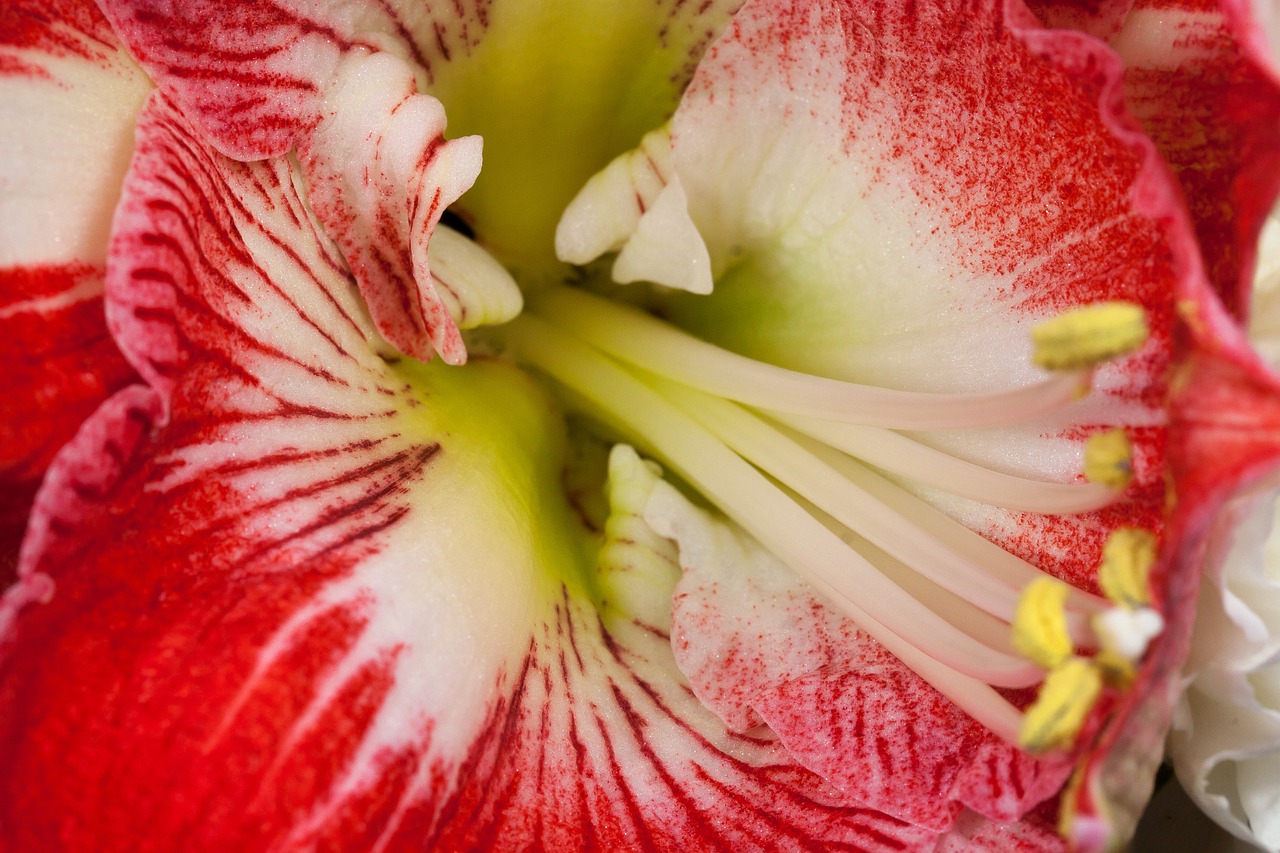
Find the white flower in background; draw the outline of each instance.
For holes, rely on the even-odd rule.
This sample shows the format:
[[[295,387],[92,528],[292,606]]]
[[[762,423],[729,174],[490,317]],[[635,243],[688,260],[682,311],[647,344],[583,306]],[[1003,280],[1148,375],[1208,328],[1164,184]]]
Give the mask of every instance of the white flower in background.
[[[1207,575],[1203,578],[1192,650],[1187,667],[1187,688],[1171,735],[1170,752],[1181,783],[1196,803],[1212,818],[1236,836],[1270,851],[1280,850],[1280,470],[1261,473],[1223,508],[1207,547]],[[1272,368],[1280,367],[1280,221],[1273,214],[1263,231],[1249,326],[1249,341]]]

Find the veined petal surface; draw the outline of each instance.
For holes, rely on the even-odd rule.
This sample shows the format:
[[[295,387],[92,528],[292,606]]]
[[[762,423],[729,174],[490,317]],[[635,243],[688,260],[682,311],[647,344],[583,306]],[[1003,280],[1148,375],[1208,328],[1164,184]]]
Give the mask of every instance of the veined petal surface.
[[[677,663],[690,679],[695,693],[735,731],[746,733],[764,723],[799,762],[825,778],[853,804],[872,808],[938,832],[951,831],[966,808],[997,822],[1015,822],[1060,790],[1072,767],[1064,757],[1038,762],[983,728],[822,599],[813,589],[747,536],[695,508],[664,483],[646,505],[645,518],[656,531],[676,541],[684,573],[673,599],[673,637]]]
[[[465,346],[430,276],[426,256],[430,235],[441,214],[474,180],[480,169],[480,143],[477,139],[444,140],[444,114],[436,100],[417,92],[413,68],[395,53],[381,54],[377,37],[361,38],[365,25],[360,7],[302,3],[296,8],[269,3],[164,5],[107,2],[102,5],[117,32],[160,86],[197,124],[221,152],[245,162],[298,149],[320,221],[346,255],[381,334],[408,355],[425,360],[435,352],[454,365],[465,360]]]
[[[303,203],[297,164],[284,158],[244,166],[210,151],[163,96],[147,107],[113,238],[107,288],[112,329],[149,386],[125,389],[90,420],[52,468],[33,514],[17,585],[5,596],[4,745],[9,811],[1,822],[18,848],[59,836],[72,846],[112,842],[122,849],[302,844],[325,827],[349,847],[386,828],[398,802],[453,776],[492,701],[528,649],[536,576],[514,538],[492,537],[518,506],[489,492],[508,473],[482,450],[486,431],[437,384],[412,372],[378,336],[338,254]],[[539,397],[509,368],[479,369],[472,380],[481,395],[490,381],[507,391],[511,421],[537,417]],[[509,449],[518,459],[555,459],[535,429]],[[476,438],[470,449],[440,441],[447,430]],[[416,569],[400,572],[394,557],[403,547]],[[423,656],[440,662],[473,661],[434,672]],[[447,577],[461,552],[468,572]],[[555,550],[554,533],[537,543]]]
[[[115,9],[116,21],[167,92],[151,109],[115,242],[110,322],[149,386],[127,390],[100,411],[58,463],[41,498],[21,572],[0,613],[10,644],[0,718],[15,721],[0,737],[14,767],[72,767],[41,801],[14,783],[8,798],[20,832],[187,846],[296,845],[523,847],[538,840],[686,849],[690,838],[736,848],[1054,848],[1039,818],[1008,828],[1041,794],[979,794],[969,788],[1021,783],[1020,756],[991,752],[990,772],[910,790],[911,826],[849,804],[846,791],[802,768],[768,733],[729,732],[691,697],[668,659],[666,627],[605,607],[580,526],[556,489],[561,441],[549,402],[522,373],[487,359],[461,381],[397,358],[391,348],[461,360],[422,261],[435,219],[474,176],[475,143],[444,143],[439,103],[409,83],[430,88],[462,131],[493,129],[522,167],[592,136],[602,165],[664,112],[725,9],[677,2],[635,14],[664,47],[633,92],[606,79],[631,102],[616,138],[588,121],[526,137],[537,102],[516,86],[521,111],[484,97],[519,50],[565,22],[541,5],[478,5],[442,22],[381,9],[252,7],[242,18],[218,18],[223,8],[190,3],[190,18]],[[971,391],[1032,379],[1021,340],[1032,322],[1081,301],[1127,297],[1146,307],[1156,333],[1145,350],[1100,372],[1101,398],[1005,444],[1004,467],[1072,479],[1084,435],[1117,423],[1142,427],[1133,500],[1077,523],[951,506],[975,527],[1078,584],[1089,586],[1098,544],[1119,523],[1156,526],[1172,282],[1187,273],[1177,214],[1151,198],[1149,150],[1112,109],[1113,68],[1090,42],[1024,33],[1025,9],[987,4],[975,15],[944,6],[898,20],[859,4],[752,5],[700,72],[673,133],[689,155],[679,197],[694,218],[741,230],[705,236],[720,278],[738,276],[752,314],[752,277],[818,286],[837,308],[782,304],[775,316],[802,320],[770,360],[900,387]],[[595,154],[568,166],[497,171],[491,191],[458,201],[457,210],[505,262],[545,272],[553,211]],[[714,155],[716,129],[744,143],[733,108],[791,87],[817,92],[809,113],[789,102],[744,166]],[[828,698],[826,672],[756,704],[786,731],[786,711]],[[682,316],[709,337],[733,333],[733,293],[716,296],[726,324]],[[298,149],[298,159],[236,166],[204,147],[208,134],[223,151],[246,159]],[[896,686],[886,697],[914,696],[907,673],[861,648]],[[722,216],[702,179],[751,197]],[[1079,142],[1061,161],[1032,144],[1050,131]],[[789,146],[814,154],[791,182],[781,163]],[[854,214],[822,201],[831,186],[866,205]],[[575,17],[588,36],[616,10]],[[978,436],[967,448],[980,457],[1005,437]],[[447,148],[459,165],[434,175],[434,156]],[[345,88],[371,67],[385,86]],[[925,800],[953,794],[980,816]],[[387,159],[363,176],[350,153]],[[177,809],[155,792],[187,784]],[[83,790],[130,790],[112,801],[83,797]],[[937,89],[908,84],[924,64]],[[581,56],[617,70],[607,48]],[[214,73],[234,60],[244,72],[232,80]],[[835,369],[808,360],[825,351],[839,356]],[[367,310],[347,282],[348,269],[364,288]],[[127,831],[144,823],[156,838],[140,842]],[[871,177],[840,172],[849,161],[869,167]],[[845,289],[841,266],[867,274]],[[938,116],[973,115],[970,131]],[[408,129],[380,131],[403,110]],[[853,784],[857,767],[825,769]],[[97,748],[101,742],[129,743],[130,754]],[[592,114],[573,94],[567,115]],[[374,118],[343,124],[366,104]],[[530,187],[524,206],[509,188]]]

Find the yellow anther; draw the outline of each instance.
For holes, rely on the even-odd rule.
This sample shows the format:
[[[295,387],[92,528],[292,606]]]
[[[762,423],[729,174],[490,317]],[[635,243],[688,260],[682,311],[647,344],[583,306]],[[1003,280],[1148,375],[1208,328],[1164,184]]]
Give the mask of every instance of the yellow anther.
[[[1103,547],[1102,559],[1098,577],[1102,591],[1109,600],[1132,609],[1142,607],[1150,602],[1148,582],[1150,570],[1156,559],[1157,545],[1155,535],[1145,530],[1134,528],[1119,528],[1112,533]]]
[[[1101,484],[1116,490],[1123,490],[1132,479],[1131,446],[1127,433],[1122,429],[1114,429],[1091,436],[1085,443],[1084,468],[1085,477],[1091,482]]]
[[[1145,342],[1149,332],[1145,313],[1142,307],[1133,303],[1114,301],[1078,307],[1037,325],[1032,331],[1033,363],[1050,370],[1072,370],[1086,368],[1135,350]]]
[[[1092,661],[1077,657],[1073,657],[1051,671],[1046,678],[1034,703],[1027,709],[1019,735],[1019,746],[1031,753],[1041,753],[1070,747],[1079,733],[1102,688],[1102,675]]]
[[[1070,657],[1073,647],[1067,628],[1065,608],[1069,587],[1061,581],[1045,576],[1035,580],[1024,589],[1016,609],[1012,625],[1012,642],[1017,651],[1035,663],[1047,669],[1058,666]]]

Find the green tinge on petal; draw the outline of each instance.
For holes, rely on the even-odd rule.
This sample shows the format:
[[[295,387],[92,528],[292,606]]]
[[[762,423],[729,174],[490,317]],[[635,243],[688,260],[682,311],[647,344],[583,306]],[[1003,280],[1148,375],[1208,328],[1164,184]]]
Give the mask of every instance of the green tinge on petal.
[[[718,0],[706,11],[621,0],[542,3],[511,0],[492,4],[484,36],[463,56],[435,66],[428,88],[447,108],[451,136],[478,134],[485,138],[484,168],[474,187],[458,204],[485,245],[522,280],[541,280],[563,268],[554,257],[553,235],[561,212],[589,177],[671,115],[699,53],[728,19],[731,3]]]
[[[477,552],[453,554],[459,567],[479,557],[509,554],[511,566],[485,569],[490,578],[509,576],[513,583],[524,583],[520,575],[530,565],[539,576],[532,582],[550,596],[563,584],[570,594],[598,600],[593,570],[598,539],[576,517],[561,487],[567,449],[564,420],[543,389],[528,374],[502,361],[480,358],[472,362],[465,371],[451,370],[440,362],[423,363],[405,358],[392,369],[413,386],[423,404],[404,414],[423,437],[440,441],[444,451],[433,465],[430,491],[419,497],[439,505],[429,507],[413,506],[415,511],[447,514],[458,522],[448,528],[450,538],[457,543],[475,542]],[[494,537],[510,539],[506,547],[497,546]]]

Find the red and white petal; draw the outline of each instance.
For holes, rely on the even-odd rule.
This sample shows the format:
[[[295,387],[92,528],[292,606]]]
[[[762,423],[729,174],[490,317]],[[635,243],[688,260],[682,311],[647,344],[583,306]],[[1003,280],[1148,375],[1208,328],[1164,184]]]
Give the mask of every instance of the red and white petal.
[[[671,852],[695,849],[776,850],[924,850],[932,848],[936,834],[869,810],[849,807],[827,783],[795,764],[767,732],[743,736],[730,733],[688,691],[673,667],[669,637],[620,613],[602,621],[594,609],[566,598],[535,640],[510,707],[491,718],[468,760],[459,787],[442,809],[447,816],[425,838],[440,849],[640,849]],[[407,829],[395,839],[417,844],[419,837]]]
[[[1107,41],[1123,27],[1125,18],[1134,4],[1134,0],[1103,0],[1086,4],[1071,0],[1033,0],[1027,4],[1048,27],[1078,30]]]
[[[102,278],[109,223],[132,146],[132,121],[151,84],[118,44],[102,16],[89,0],[55,3],[15,2],[0,8],[0,145],[0,330],[0,356],[7,368],[0,402],[0,573],[13,560],[35,489],[52,456],[96,406],[133,375],[107,335],[102,312]]]
[[[244,166],[213,153],[162,97],[147,108],[113,240],[108,293],[112,326],[152,390],[128,389],[101,410],[55,464],[35,508],[17,590],[8,597],[8,653],[2,665],[9,817],[1,821],[18,848],[60,835],[72,846],[111,842],[122,848],[285,843],[307,820],[363,808],[389,765],[411,759],[410,792],[423,790],[431,773],[451,774],[492,700],[506,663],[526,654],[532,629],[527,599],[536,579],[492,528],[510,520],[504,502],[488,492],[494,476],[473,471],[480,454],[442,445],[441,405],[426,411],[420,398],[431,393],[376,351],[379,340],[343,265],[300,199],[301,178],[285,158]],[[528,388],[528,381],[503,368],[493,383]]]
[[[713,342],[775,364],[879,386],[968,393],[1031,384],[1044,376],[1029,360],[1031,325],[1073,305],[1109,299],[1133,300],[1146,308],[1153,335],[1142,351],[1099,370],[1089,399],[1019,426],[920,435],[924,442],[1005,471],[1058,482],[1079,479],[1083,443],[1092,434],[1116,425],[1132,428],[1139,479],[1127,512],[1051,523],[957,501],[946,509],[1023,555],[1080,537],[1096,545],[1119,522],[1156,526],[1162,505],[1160,452],[1173,297],[1182,279],[1199,276],[1195,245],[1174,190],[1147,142],[1116,109],[1113,93],[1121,70],[1100,45],[1072,34],[1040,32],[994,3],[977,13],[943,5],[885,15],[864,4],[747,5],[706,57],[671,124],[673,168],[711,258],[716,290],[710,297],[671,296],[659,312]],[[1070,551],[1055,572],[1087,584],[1097,550]],[[703,261],[691,252],[670,269],[695,268]]]
[[[511,705],[493,719],[468,760],[461,784],[442,809],[449,819],[432,830],[427,840],[443,849],[637,849],[660,850],[714,849],[773,850],[853,849],[870,851],[931,848],[936,834],[872,811],[848,807],[829,784],[798,766],[767,730],[733,734],[693,696],[674,666],[663,604],[669,601],[678,572],[670,559],[671,544],[655,536],[638,514],[657,477],[629,448],[619,447],[610,456],[608,530],[594,572],[603,601],[593,606],[563,591],[550,618],[537,633]]]
[[[1137,2],[1113,44],[1126,62],[1125,98],[1172,167],[1188,200],[1210,280],[1229,310],[1238,317],[1247,316],[1250,283],[1257,258],[1257,237],[1280,187],[1280,82],[1242,44],[1231,17],[1213,0],[1173,7],[1160,0]]]
[[[954,828],[939,843],[934,853],[1022,853],[1057,853],[1063,849],[1064,844],[1060,835],[1044,821],[1037,820],[1033,817],[1023,821],[1010,824],[991,821],[973,813],[965,813],[958,819]]]
[[[127,54],[93,3],[74,0],[46,3],[24,2],[7,3],[0,17],[0,105],[7,119],[0,127],[0,147],[5,152],[0,171],[5,190],[0,202],[0,267],[73,265],[100,266],[104,258],[110,220],[133,144],[133,121],[151,85]]]
[[[745,733],[764,722],[777,735],[793,759],[831,783],[850,804],[879,811],[938,833],[949,831],[965,807],[998,821],[1015,821],[1060,789],[1070,771],[1070,763],[1035,761],[999,740],[830,606],[814,590],[751,539],[694,507],[663,483],[655,488],[644,516],[656,532],[676,540],[684,573],[673,599],[673,645],[679,667],[690,679],[694,692],[735,731]]]
[[[676,322],[740,352],[797,369],[890,387],[959,391],[1029,383],[1040,376],[1030,363],[1027,330],[1033,321],[1080,303],[1125,297],[1149,308],[1158,337],[1168,332],[1170,270],[1151,261],[1171,239],[1191,239],[1166,233],[1151,213],[1134,207],[1129,191],[1153,183],[1145,174],[1150,149],[1109,112],[1105,51],[1082,38],[1040,37],[1033,43],[995,3],[977,11],[941,6],[895,7],[892,15],[860,3],[747,6],[704,61],[672,122],[673,161],[711,255],[717,292],[708,298],[683,297],[674,303]],[[1104,382],[1149,390],[1166,340],[1159,340],[1139,359],[1114,368]],[[1080,78],[1077,65],[1098,64],[1097,78]],[[774,323],[746,322],[767,309]],[[1062,144],[1043,145],[1050,134]]]
[[[447,302],[437,290],[428,266],[428,243],[443,211],[469,188],[481,170],[481,144],[477,136],[444,142],[445,116],[439,100],[417,94],[411,67],[391,55],[354,51],[343,58],[322,102],[323,122],[300,142],[299,155],[309,182],[310,199],[317,216],[340,247],[361,288],[379,331],[405,354],[425,361],[435,349],[448,364],[464,363],[467,351]]]

